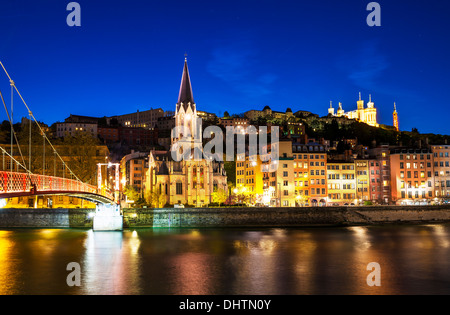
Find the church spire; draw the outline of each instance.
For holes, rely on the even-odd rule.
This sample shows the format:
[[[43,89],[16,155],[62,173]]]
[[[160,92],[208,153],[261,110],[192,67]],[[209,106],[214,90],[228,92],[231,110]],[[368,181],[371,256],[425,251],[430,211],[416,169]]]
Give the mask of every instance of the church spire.
[[[185,58],[185,60],[183,72],[182,77],[179,94],[177,105],[177,112],[180,108],[182,103],[185,110],[187,109],[189,102],[192,105],[196,104],[194,102],[191,83],[189,73],[187,62],[187,58]]]

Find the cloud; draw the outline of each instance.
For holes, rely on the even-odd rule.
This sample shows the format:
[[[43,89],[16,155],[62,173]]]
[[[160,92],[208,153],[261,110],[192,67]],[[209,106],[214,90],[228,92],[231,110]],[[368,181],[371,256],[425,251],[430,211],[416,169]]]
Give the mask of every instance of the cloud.
[[[350,52],[344,57],[342,57],[338,63],[338,67],[347,73],[347,78],[350,79],[353,84],[362,88],[372,90],[377,88],[378,80],[382,76],[384,71],[390,67],[386,57],[378,48],[378,44],[375,42],[365,42],[362,47],[354,52]]]
[[[207,66],[207,71],[212,75],[222,80],[235,89],[249,98],[255,98],[262,95],[266,95],[272,93],[271,85],[277,80],[278,76],[276,74],[260,70],[264,69],[258,59],[258,52],[247,42],[230,44],[215,48],[212,52],[212,57]]]

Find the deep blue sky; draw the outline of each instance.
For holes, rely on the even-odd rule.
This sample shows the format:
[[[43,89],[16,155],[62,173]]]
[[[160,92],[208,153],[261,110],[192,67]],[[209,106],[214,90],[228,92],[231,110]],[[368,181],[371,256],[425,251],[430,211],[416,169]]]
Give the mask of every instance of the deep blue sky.
[[[222,114],[226,110],[232,114],[269,105],[273,110],[307,110],[325,116],[331,99],[335,105],[342,101],[345,110],[355,110],[359,91],[367,102],[369,93],[379,109],[379,122],[392,125],[393,102],[397,103],[401,129],[410,131],[415,126],[423,133],[428,132],[450,134],[449,114],[450,84],[450,39],[450,2],[439,0],[418,1],[380,0],[382,27],[370,28],[366,23],[368,1],[230,0],[225,1],[197,0],[152,0],[130,1],[81,0],[81,27],[69,27],[66,23],[68,0],[17,0],[0,2],[0,58],[37,118],[49,124],[62,120],[71,114],[99,116],[108,116],[161,107],[166,110],[175,110],[185,53],[187,53],[195,100],[198,109]],[[9,104],[9,86],[4,74],[0,72],[0,88]],[[15,118],[27,114],[17,108]],[[7,119],[3,112],[1,119]]]

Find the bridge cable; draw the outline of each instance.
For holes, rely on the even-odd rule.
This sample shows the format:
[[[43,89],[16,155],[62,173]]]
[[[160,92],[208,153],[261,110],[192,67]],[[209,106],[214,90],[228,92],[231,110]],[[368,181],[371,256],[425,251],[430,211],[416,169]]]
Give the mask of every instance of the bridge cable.
[[[11,79],[10,81],[11,89],[11,116],[10,120],[11,128],[11,149],[10,147],[11,152],[11,156],[13,156],[13,134],[15,134],[13,126],[13,91],[14,93],[13,87],[14,83]],[[11,165],[11,174],[13,171],[12,162]],[[5,108],[6,110],[6,106],[5,104]]]
[[[31,156],[32,148],[31,144],[32,132],[32,128],[31,111],[29,114],[30,119],[29,117],[29,168],[31,172]]]
[[[19,142],[17,138],[17,135],[15,131],[13,126],[12,119],[10,116],[4,100],[2,92],[0,90],[0,96],[6,112],[9,122],[10,122],[12,131],[11,136],[11,141],[13,141],[13,137],[15,138],[18,148],[18,149],[24,165],[26,165]],[[10,157],[14,156],[13,155],[13,151],[11,149],[11,153]],[[12,171],[12,160],[11,162],[11,173]],[[30,170],[29,170],[25,168],[29,173],[31,173]],[[16,161],[18,164],[17,160]]]
[[[31,179],[31,177],[32,173],[26,168],[27,167],[23,165],[8,153],[4,148],[0,146],[1,151],[2,149],[3,155],[5,154],[11,158],[11,160],[15,161],[17,165],[21,167],[27,172]]]
[[[46,137],[44,133],[43,135],[43,162],[42,175],[45,175],[45,170],[46,166],[45,163],[45,143]]]
[[[20,93],[18,89],[14,83],[14,88],[18,94],[23,103],[26,107],[29,112],[36,123],[41,132],[44,136],[44,139],[46,139],[50,145],[54,152],[56,152],[56,153],[58,157],[67,168],[72,176],[78,181],[82,183],[83,183],[73,172],[68,165],[67,165],[59,154],[54,147],[51,142],[46,136],[44,131],[35,117],[32,113],[30,109]],[[11,82],[12,80],[10,76],[6,70],[2,62],[0,60],[0,65],[1,65],[6,75],[7,75]]]

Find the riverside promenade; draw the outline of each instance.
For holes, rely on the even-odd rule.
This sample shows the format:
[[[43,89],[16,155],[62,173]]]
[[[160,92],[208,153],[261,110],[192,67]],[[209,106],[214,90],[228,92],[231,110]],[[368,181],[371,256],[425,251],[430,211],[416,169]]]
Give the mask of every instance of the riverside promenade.
[[[436,205],[434,206],[376,206],[354,207],[325,207],[291,208],[191,208],[179,209],[175,208],[155,209],[146,208],[142,209],[123,209],[124,228],[193,228],[260,227],[279,227],[332,226],[365,225],[404,224],[417,224],[443,222],[450,222],[450,205]],[[94,209],[28,209],[0,209],[0,228],[92,228],[92,217]]]

